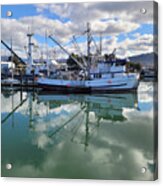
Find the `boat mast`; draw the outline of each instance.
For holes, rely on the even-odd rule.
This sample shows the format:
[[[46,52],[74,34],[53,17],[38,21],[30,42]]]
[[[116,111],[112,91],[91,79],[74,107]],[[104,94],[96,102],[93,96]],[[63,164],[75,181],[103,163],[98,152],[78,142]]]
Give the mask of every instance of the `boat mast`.
[[[89,105],[91,104],[87,103],[85,104],[87,105],[86,108],[87,106],[86,111],[86,116],[85,129],[85,133],[86,131],[85,135],[85,139],[84,146],[85,144],[84,151],[86,151],[87,150],[89,137]]]
[[[50,74],[49,63],[49,55],[48,42],[48,32],[49,31],[45,30],[45,38],[46,52],[46,62],[47,72],[48,78]]]
[[[45,38],[46,52],[46,59],[48,63],[49,61],[49,56],[48,43],[48,34],[46,29],[45,31]]]
[[[88,21],[87,26],[87,52],[88,62],[87,69],[88,75],[88,79],[90,79],[90,74],[91,60],[90,49],[91,39],[92,41],[91,34],[90,24]]]
[[[32,51],[32,46],[34,45],[31,41],[33,34],[34,33],[29,33],[27,34],[28,40],[28,61],[27,74],[30,74],[32,69],[33,62]]]

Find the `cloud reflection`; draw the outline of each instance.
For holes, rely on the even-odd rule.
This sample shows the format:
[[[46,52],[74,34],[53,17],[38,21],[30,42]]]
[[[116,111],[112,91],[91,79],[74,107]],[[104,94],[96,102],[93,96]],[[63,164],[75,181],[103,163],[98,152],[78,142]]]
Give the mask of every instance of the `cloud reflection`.
[[[4,167],[5,163],[13,159],[14,163],[14,168],[10,172],[2,168],[2,176],[37,177],[75,178],[104,179],[119,179],[142,180],[153,180],[155,164],[154,159],[154,133],[153,110],[152,106],[145,108],[143,105],[140,110],[135,107],[136,96],[125,96],[116,97],[112,95],[104,96],[89,96],[80,98],[71,98],[70,102],[66,102],[59,103],[54,100],[48,105],[45,101],[38,103],[34,100],[33,105],[38,110],[38,115],[35,115],[32,125],[32,129],[30,130],[19,122],[15,127],[16,132],[11,128],[9,120],[2,127],[3,134],[2,139],[2,167]],[[138,105],[143,104],[152,105],[152,95],[145,91],[143,92],[149,99],[139,101],[142,92],[138,91]],[[24,106],[18,110],[19,115],[19,119],[26,121],[28,124],[28,120],[24,113],[27,108]],[[3,149],[11,147],[12,140],[12,146],[16,146],[21,152],[18,159],[16,155],[18,152],[13,149]],[[145,167],[147,171],[143,175],[141,172],[142,167]],[[6,140],[9,135],[10,141]],[[103,100],[105,103],[107,99],[107,104],[103,104]],[[39,106],[45,110],[39,109]],[[47,112],[47,107],[50,108]],[[120,119],[125,117],[125,120]],[[8,110],[5,108],[5,112]]]

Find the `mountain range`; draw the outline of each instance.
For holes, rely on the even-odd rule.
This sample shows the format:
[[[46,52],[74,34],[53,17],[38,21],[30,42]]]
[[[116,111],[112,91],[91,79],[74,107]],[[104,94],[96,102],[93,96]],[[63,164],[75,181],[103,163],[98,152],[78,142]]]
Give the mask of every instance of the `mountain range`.
[[[141,64],[143,67],[149,67],[153,68],[156,64],[158,61],[158,55],[156,53],[152,52],[153,53],[142,54],[135,56],[129,57],[129,60],[132,62]]]
[[[129,61],[133,62],[134,63],[138,63],[142,65],[142,67],[147,67],[154,68],[154,65],[155,67],[158,60],[158,55],[156,53],[152,52],[153,53],[142,54],[130,57],[128,57]],[[8,61],[8,57],[6,56],[1,56],[1,61]],[[66,60],[66,59],[61,59],[57,61],[62,62],[64,62],[65,64]]]

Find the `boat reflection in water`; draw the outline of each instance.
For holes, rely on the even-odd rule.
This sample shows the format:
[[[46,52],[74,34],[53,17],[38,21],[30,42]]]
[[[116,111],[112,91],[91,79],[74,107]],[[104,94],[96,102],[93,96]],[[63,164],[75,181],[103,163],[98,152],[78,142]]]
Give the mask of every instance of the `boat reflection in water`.
[[[57,107],[64,104],[69,104],[80,103],[82,109],[83,106],[86,114],[93,114],[95,118],[99,121],[102,119],[110,120],[115,121],[122,121],[126,119],[122,112],[124,107],[137,109],[137,94],[133,94],[129,93],[131,94],[117,94],[89,95],[51,95],[51,96],[44,94],[46,95],[40,95],[38,96],[38,100],[39,102],[43,102],[50,105],[49,106],[50,108]]]
[[[43,93],[38,94],[34,93],[18,92],[14,94],[7,94],[3,91],[1,97],[3,107],[2,108],[2,176],[37,177],[71,178],[100,179],[125,179],[148,180],[153,180],[155,172],[154,149],[153,134],[154,129],[153,116],[153,84],[149,83],[141,84],[137,94],[130,93],[126,94],[88,95],[51,95]],[[12,170],[5,170],[6,163],[12,163],[13,167]],[[142,175],[141,168],[145,168],[146,172]]]

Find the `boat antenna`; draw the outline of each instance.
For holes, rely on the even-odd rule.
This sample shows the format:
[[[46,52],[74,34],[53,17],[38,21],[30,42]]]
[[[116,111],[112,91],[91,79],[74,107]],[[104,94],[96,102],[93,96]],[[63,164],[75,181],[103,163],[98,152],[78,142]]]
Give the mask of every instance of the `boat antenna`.
[[[29,69],[27,70],[30,70],[26,73],[30,73],[33,63],[32,50],[34,43],[33,44],[31,40],[33,35],[33,34],[34,33],[30,32],[27,34],[28,40],[28,61]]]

